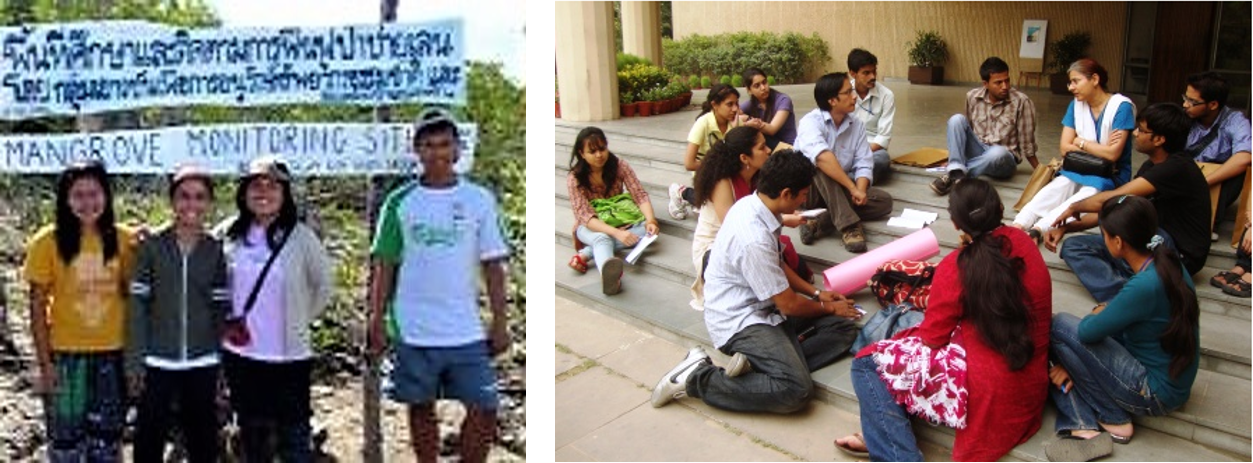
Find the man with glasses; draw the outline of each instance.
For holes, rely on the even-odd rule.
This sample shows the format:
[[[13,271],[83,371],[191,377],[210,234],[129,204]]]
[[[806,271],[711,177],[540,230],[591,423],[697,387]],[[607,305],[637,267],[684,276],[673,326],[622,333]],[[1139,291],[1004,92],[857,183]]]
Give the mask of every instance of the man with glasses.
[[[1200,162],[1222,164],[1219,168],[1205,176],[1209,186],[1221,185],[1215,214],[1220,216],[1239,198],[1244,182],[1244,174],[1250,163],[1250,121],[1241,112],[1230,109],[1226,105],[1230,87],[1225,79],[1213,71],[1188,76],[1186,91],[1182,96],[1183,104],[1188,116],[1193,120],[1184,155]],[[1217,239],[1215,234],[1210,239]]]
[[[895,111],[894,95],[892,91],[877,82],[877,57],[866,50],[856,48],[849,53],[847,61],[850,73],[854,81],[857,110],[853,113],[865,125],[867,138],[874,162],[873,177],[878,184],[884,182],[890,173],[890,158],[888,150]]]
[[[814,193],[809,196],[806,208],[827,208],[825,212],[801,225],[801,240],[807,246],[828,232],[841,231],[846,250],[855,253],[867,252],[862,219],[876,219],[890,214],[892,210],[892,197],[885,191],[870,186],[874,180],[872,152],[866,139],[864,125],[858,118],[849,116],[857,110],[852,80],[847,73],[830,73],[819,78],[814,88],[814,96],[818,107],[803,117],[798,125],[796,148],[818,167],[818,171],[813,178]]]
[[[979,70],[984,86],[967,92],[965,113],[953,115],[948,121],[947,134],[947,145],[949,153],[948,172],[929,185],[937,195],[946,195],[955,183],[963,178],[984,175],[999,179],[1011,178],[1024,158],[1028,160],[1033,169],[1037,167],[1035,131],[1035,106],[1025,94],[1011,87],[1008,65],[998,57],[990,57],[983,62]]]

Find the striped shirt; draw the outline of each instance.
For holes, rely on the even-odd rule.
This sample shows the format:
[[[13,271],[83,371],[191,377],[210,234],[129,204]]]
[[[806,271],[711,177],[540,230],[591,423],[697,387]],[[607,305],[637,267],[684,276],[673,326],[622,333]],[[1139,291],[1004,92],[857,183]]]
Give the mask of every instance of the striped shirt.
[[[1035,133],[1036,123],[1035,108],[1028,96],[1011,87],[1008,99],[994,103],[990,102],[986,87],[980,87],[967,92],[965,115],[968,119],[975,134],[981,142],[987,145],[1004,145],[1015,157],[1019,163],[1026,157],[1035,157],[1037,152]]]
[[[709,264],[705,273],[704,298],[704,316],[707,329],[715,346],[721,348],[737,333],[749,326],[759,324],[778,325],[785,320],[770,299],[790,287],[781,265],[781,248],[779,240],[781,225],[779,218],[765,206],[757,194],[752,194],[736,202],[728,212],[711,249]]]

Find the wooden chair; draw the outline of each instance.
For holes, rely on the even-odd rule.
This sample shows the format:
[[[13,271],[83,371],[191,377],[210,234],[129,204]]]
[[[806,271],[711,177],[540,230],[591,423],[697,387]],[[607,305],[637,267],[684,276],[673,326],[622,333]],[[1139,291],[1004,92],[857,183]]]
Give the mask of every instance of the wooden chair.
[[[1021,85],[1024,85],[1032,79],[1034,79],[1036,83],[1035,87],[1042,87],[1042,82],[1043,72],[1033,71],[1020,71],[1018,80]]]

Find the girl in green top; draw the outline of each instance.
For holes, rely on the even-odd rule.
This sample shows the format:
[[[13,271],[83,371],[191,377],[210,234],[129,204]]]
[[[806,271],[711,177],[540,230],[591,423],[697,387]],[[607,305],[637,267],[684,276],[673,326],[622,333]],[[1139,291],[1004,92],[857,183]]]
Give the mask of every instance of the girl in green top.
[[[1165,244],[1159,230],[1156,210],[1148,199],[1126,195],[1105,201],[1100,212],[1100,226],[1109,254],[1126,262],[1136,273],[1107,305],[1099,305],[1082,320],[1068,313],[1057,314],[1052,321],[1051,346],[1055,365],[1050,369],[1051,395],[1059,410],[1056,426],[1060,439],[1045,446],[1050,461],[1086,461],[1113,453],[1111,442],[1129,443],[1133,433],[1132,416],[1162,416],[1185,404],[1189,396],[1199,366],[1198,305],[1192,281],[1183,271],[1177,251]]]

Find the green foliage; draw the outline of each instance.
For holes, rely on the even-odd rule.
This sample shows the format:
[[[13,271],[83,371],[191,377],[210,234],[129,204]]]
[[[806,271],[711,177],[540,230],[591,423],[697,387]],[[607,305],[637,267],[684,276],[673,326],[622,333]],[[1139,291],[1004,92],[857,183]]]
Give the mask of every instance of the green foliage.
[[[693,35],[680,40],[662,39],[663,61],[669,71],[684,74],[713,75],[738,75],[751,66],[760,68],[770,76],[777,75],[783,82],[800,82],[806,75],[825,68],[830,59],[828,44],[815,33],[807,37],[798,33],[748,32],[738,32],[711,36]]]
[[[700,78],[700,87],[703,88],[707,89],[711,87],[712,83],[712,79],[708,76],[705,76]]]
[[[648,97],[656,95],[653,91],[664,87],[669,83],[671,74],[659,67],[653,65],[640,63],[632,65],[624,70],[618,72],[620,101],[656,101]]]
[[[143,20],[172,25],[187,27],[217,27],[222,23],[214,14],[212,8],[203,0],[170,1],[166,0],[114,0],[110,2],[103,2],[99,0],[45,0],[11,1],[5,5],[6,19],[12,21],[21,18],[26,18],[28,22],[62,22],[86,20],[116,19]],[[14,7],[15,11],[7,11]],[[17,13],[12,15],[6,13]]]
[[[777,81],[773,75],[768,75],[767,77],[767,81],[768,85],[772,86],[776,84]]]
[[[689,75],[687,82],[689,88],[694,88],[699,87],[701,82],[700,78],[695,75]]]
[[[908,59],[911,66],[924,67],[934,67],[943,66],[947,59],[947,46],[937,31],[928,31],[918,30],[915,40],[906,44]]]
[[[718,81],[724,85],[731,85],[732,81],[730,76],[726,75],[723,75]]]
[[[621,52],[618,52],[616,56],[617,70],[620,71],[624,70],[634,65],[639,64],[652,65],[653,63],[645,58],[634,55]]]
[[[737,74],[731,77],[731,84],[735,87],[743,87],[744,85],[742,76],[738,74]]]
[[[1056,73],[1062,73],[1066,71],[1072,63],[1082,58],[1086,57],[1086,52],[1092,42],[1091,34],[1085,31],[1067,33],[1060,39],[1049,45],[1049,54],[1053,56],[1049,66]]]

